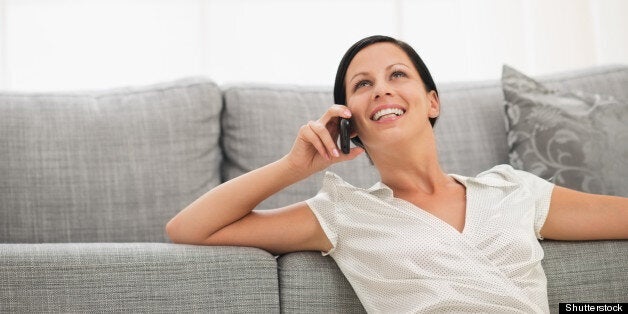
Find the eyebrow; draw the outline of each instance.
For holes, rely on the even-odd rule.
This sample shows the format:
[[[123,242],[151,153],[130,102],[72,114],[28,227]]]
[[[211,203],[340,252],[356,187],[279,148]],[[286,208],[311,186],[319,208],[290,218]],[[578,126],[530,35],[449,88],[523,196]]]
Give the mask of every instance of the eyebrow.
[[[395,63],[386,67],[386,70],[390,70],[389,69],[399,65],[403,66],[407,68],[409,67],[406,64],[402,63]],[[357,77],[361,75],[366,75],[369,73],[367,72],[359,72],[351,77],[351,79],[347,82],[350,82],[354,80]]]

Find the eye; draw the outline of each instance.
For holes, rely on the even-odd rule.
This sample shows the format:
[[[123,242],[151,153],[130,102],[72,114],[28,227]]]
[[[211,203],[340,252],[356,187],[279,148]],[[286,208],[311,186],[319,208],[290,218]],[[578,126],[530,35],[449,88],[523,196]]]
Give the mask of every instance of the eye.
[[[360,80],[362,81],[358,81],[355,85],[354,83],[354,91],[362,87],[370,86],[371,84],[371,82],[367,80]]]
[[[392,78],[397,78],[404,77],[408,76],[405,73],[405,72],[397,70],[398,71],[394,71],[391,75]]]

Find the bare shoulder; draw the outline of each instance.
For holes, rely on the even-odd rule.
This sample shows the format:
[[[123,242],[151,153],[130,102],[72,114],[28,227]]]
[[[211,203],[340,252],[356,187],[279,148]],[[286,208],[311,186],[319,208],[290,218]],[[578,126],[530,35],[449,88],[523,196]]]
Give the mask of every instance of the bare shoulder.
[[[541,231],[542,236],[549,239],[564,240],[590,240],[613,239],[628,239],[628,198],[615,196],[591,194],[557,186],[553,190],[548,215]]]
[[[208,238],[203,244],[212,245],[231,245],[256,247],[264,249],[275,254],[280,254],[298,251],[327,251],[333,246],[326,236],[316,217],[306,202],[299,202],[282,208],[265,210],[255,210],[244,217],[220,230]]]

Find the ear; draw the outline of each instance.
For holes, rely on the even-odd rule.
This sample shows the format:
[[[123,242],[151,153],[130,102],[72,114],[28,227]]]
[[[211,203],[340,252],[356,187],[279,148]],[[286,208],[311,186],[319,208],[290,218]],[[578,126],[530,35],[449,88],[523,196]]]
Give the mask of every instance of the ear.
[[[435,118],[439,116],[440,112],[440,101],[437,93],[433,90],[430,90],[427,95],[430,106],[428,110],[428,116],[431,118]]]

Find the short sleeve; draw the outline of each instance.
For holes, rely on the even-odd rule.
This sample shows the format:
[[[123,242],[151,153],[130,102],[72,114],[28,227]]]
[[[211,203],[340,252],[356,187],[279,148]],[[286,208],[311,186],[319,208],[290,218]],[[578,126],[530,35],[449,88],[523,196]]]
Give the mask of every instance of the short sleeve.
[[[554,187],[554,184],[531,173],[520,170],[514,170],[517,175],[522,181],[526,188],[530,191],[535,203],[535,212],[534,229],[537,239],[543,240],[543,238],[540,231],[544,224],[548,214],[550,205],[552,192]]]
[[[307,200],[306,203],[313,212],[326,235],[333,247],[327,252],[323,252],[323,255],[327,255],[333,252],[336,247],[338,235],[337,230],[337,212],[336,208],[338,203],[338,191],[337,180],[341,180],[339,177],[331,172],[326,172],[323,179],[323,184],[321,190],[313,197]]]

